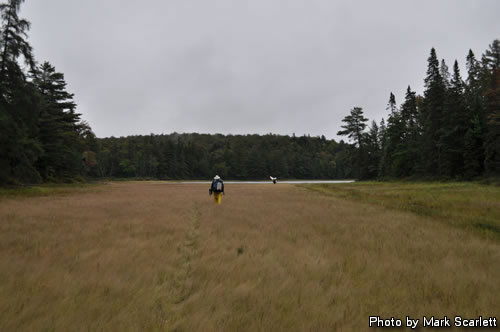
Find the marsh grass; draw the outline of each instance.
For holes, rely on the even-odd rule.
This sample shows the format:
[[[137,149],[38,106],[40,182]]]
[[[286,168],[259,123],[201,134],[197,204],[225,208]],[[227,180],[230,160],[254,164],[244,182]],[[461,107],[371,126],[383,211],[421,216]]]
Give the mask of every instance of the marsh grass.
[[[492,239],[500,240],[500,186],[466,182],[452,183],[432,183],[420,182],[416,183],[406,182],[359,182],[344,184],[309,184],[301,186],[315,191],[359,202],[381,205],[388,208],[415,213],[422,216],[430,217],[436,220],[460,227]]]
[[[94,191],[98,190],[100,186],[106,184],[103,182],[98,182],[94,183],[80,183],[58,184],[47,184],[28,186],[22,186],[0,187],[0,199],[11,198],[34,197],[41,196],[58,195],[63,194],[74,193],[77,191]]]
[[[463,229],[436,222],[433,218],[322,194],[291,185],[227,185],[222,205],[214,205],[207,192],[207,185],[152,182],[123,183],[101,186],[98,191],[72,191],[64,194],[0,200],[0,331],[360,331],[367,330],[369,314],[396,317],[431,315],[495,316],[500,312],[500,268],[500,245]]]

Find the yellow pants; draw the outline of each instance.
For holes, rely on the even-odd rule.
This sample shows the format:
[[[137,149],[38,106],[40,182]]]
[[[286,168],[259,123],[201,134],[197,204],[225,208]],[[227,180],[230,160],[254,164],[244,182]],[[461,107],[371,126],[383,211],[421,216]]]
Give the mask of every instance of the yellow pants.
[[[213,194],[214,202],[215,203],[220,205],[222,202],[222,193],[218,192],[214,192]]]

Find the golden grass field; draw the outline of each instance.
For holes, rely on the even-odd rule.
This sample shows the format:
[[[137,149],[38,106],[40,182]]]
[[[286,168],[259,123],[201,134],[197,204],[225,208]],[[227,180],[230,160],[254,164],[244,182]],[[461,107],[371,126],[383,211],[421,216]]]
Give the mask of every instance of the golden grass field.
[[[500,241],[451,224],[434,217],[323,193],[288,184],[227,184],[222,206],[214,205],[208,194],[208,185],[155,182],[125,182],[67,190],[43,196],[26,197],[0,196],[0,331],[7,331],[367,331],[369,315],[396,317],[431,315],[494,316],[500,314]]]
[[[411,212],[423,216],[432,217],[435,221],[439,221],[474,232],[488,239],[500,240],[500,185],[485,185],[469,182],[450,182],[446,183],[432,182],[361,182],[352,183],[305,185],[302,186],[328,195],[333,195],[340,198],[344,198],[360,202],[381,205],[388,208]]]

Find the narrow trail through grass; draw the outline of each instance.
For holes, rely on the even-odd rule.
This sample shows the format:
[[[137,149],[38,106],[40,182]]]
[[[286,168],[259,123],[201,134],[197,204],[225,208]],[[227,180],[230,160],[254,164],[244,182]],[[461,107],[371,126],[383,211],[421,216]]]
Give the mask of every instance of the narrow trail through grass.
[[[193,266],[192,266],[198,255],[200,218],[201,212],[196,202],[191,209],[191,214],[186,222],[189,224],[185,234],[184,241],[177,246],[178,265],[172,276],[171,280],[167,280],[163,276],[159,276],[159,285],[163,287],[158,288],[156,301],[157,309],[157,328],[164,328],[179,319],[183,303],[191,295],[193,286],[192,281]]]
[[[173,304],[178,305],[185,301],[190,295],[192,291],[192,278],[193,262],[197,257],[197,253],[199,237],[198,231],[200,226],[200,212],[198,207],[194,205],[192,212],[190,223],[184,242],[178,250],[181,256],[182,264],[178,271],[174,280],[174,287],[177,291],[173,298]]]

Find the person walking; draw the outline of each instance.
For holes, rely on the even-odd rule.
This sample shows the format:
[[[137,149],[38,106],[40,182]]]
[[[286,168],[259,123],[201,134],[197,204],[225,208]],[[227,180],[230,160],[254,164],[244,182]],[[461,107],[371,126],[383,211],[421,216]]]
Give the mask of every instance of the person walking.
[[[216,175],[213,180],[209,189],[209,195],[213,194],[214,202],[215,203],[219,205],[222,203],[222,195],[224,195],[224,184],[221,178],[217,175]]]

